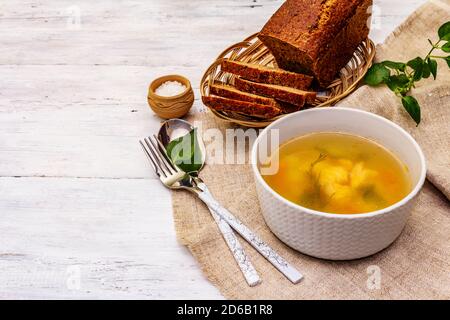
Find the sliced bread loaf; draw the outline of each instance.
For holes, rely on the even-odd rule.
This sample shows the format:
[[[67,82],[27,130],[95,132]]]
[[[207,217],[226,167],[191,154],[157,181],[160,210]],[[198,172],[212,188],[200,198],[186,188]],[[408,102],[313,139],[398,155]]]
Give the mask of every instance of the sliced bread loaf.
[[[282,86],[264,84],[248,81],[244,79],[240,78],[235,78],[235,84],[236,88],[242,91],[275,99],[295,105],[301,108],[307,103],[312,103],[316,97],[316,92],[310,92]]]
[[[280,101],[276,101],[275,99],[240,91],[233,87],[228,85],[218,84],[214,84],[210,86],[210,94],[227,98],[235,100],[251,102],[253,103],[272,106],[281,109],[283,113],[289,113],[297,111],[300,109],[299,107],[286,102]]]
[[[272,105],[260,104],[252,102],[236,100],[217,96],[203,96],[202,99],[203,103],[210,108],[220,111],[239,112],[243,114],[269,119],[274,117],[282,113],[282,110],[278,107]]]
[[[276,107],[280,107],[275,99],[265,97],[241,91],[229,85],[214,84],[210,86],[210,94],[236,100],[245,101],[254,103],[259,104],[272,106]]]
[[[279,67],[288,70],[313,75],[322,87],[327,87],[332,81],[341,68],[345,66],[352,56],[358,45],[368,36],[369,30],[368,23],[370,15],[369,9],[372,4],[372,0],[287,0],[265,25],[258,37],[269,49],[274,56]]]
[[[261,83],[285,86],[303,90],[308,89],[313,81],[313,77],[276,68],[271,68],[260,65],[241,62],[228,60],[224,60],[221,64],[221,70],[227,72],[237,75],[245,79]]]

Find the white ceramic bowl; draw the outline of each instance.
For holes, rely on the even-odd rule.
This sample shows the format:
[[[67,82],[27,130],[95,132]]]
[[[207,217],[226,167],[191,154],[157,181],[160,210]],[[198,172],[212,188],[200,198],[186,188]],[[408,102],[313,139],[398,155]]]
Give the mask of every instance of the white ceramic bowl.
[[[334,260],[345,260],[361,258],[371,255],[387,247],[399,236],[414,205],[416,196],[424,184],[426,173],[425,159],[422,150],[414,139],[403,129],[389,120],[374,114],[355,109],[336,107],[314,109],[298,112],[284,117],[276,121],[261,132],[253,147],[251,157],[258,195],[263,215],[268,226],[277,237],[291,247],[305,254],[320,258]],[[395,154],[403,163],[407,165],[413,186],[412,191],[401,201],[385,209],[363,214],[333,214],[320,212],[303,207],[287,200],[274,191],[264,180],[261,175],[259,169],[261,162],[259,154],[270,135],[271,130],[278,130],[280,143],[306,134],[320,132],[340,132],[353,134],[368,138],[381,144]]]

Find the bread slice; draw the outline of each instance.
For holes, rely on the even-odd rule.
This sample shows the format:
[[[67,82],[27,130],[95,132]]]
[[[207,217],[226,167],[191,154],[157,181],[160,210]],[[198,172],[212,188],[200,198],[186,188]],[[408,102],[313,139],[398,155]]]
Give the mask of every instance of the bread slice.
[[[277,102],[280,106],[281,110],[282,108],[283,113],[287,113],[286,114],[295,112],[300,110],[305,107],[304,106],[300,107],[296,105],[289,103],[281,101],[277,101]]]
[[[236,100],[245,101],[254,103],[259,104],[272,106],[280,108],[280,106],[275,99],[265,97],[237,90],[238,89],[228,85],[214,84],[210,86],[210,94]]]
[[[239,112],[248,115],[268,119],[272,118],[282,113],[282,111],[280,108],[270,105],[260,104],[252,102],[236,100],[217,96],[205,96],[201,98],[205,105],[215,110],[222,111]]]
[[[224,60],[221,64],[221,70],[227,72],[237,75],[248,80],[261,83],[285,86],[303,90],[309,88],[313,80],[313,77],[276,68],[271,68],[260,65],[241,62],[228,60]]]
[[[291,113],[299,110],[299,107],[286,102],[281,101],[277,101],[274,99],[256,95],[238,90],[232,86],[220,84],[214,84],[210,86],[210,94],[214,95],[235,100],[251,102],[258,104],[267,105],[275,107],[281,109],[283,113]]]
[[[316,92],[310,92],[282,86],[264,84],[248,81],[244,79],[240,78],[235,78],[235,84],[236,88],[242,91],[275,99],[295,105],[301,108],[307,103],[311,103],[315,100],[316,96]]]

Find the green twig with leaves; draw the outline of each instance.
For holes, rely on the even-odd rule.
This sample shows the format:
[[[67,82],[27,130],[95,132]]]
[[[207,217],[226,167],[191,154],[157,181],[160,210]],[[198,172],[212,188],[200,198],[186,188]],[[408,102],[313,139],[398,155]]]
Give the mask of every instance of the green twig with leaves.
[[[428,78],[432,75],[435,81],[437,77],[437,67],[438,69],[437,59],[445,60],[450,69],[450,56],[442,55],[436,55],[434,50],[440,50],[446,53],[450,53],[450,20],[439,28],[438,32],[439,40],[435,43],[428,39],[431,49],[425,58],[418,57],[409,61],[406,63],[390,61],[385,61],[373,65],[368,71],[365,77],[365,82],[371,86],[375,86],[385,83],[391,91],[393,91],[401,100],[404,108],[416,123],[418,126],[421,120],[421,111],[419,103],[414,97],[407,95],[413,87],[415,89],[415,83],[419,81],[423,78]]]

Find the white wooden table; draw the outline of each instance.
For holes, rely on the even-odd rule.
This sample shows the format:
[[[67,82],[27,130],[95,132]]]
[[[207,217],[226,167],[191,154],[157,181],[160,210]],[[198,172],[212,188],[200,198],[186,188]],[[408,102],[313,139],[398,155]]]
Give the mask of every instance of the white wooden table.
[[[198,84],[203,71],[224,48],[259,30],[282,2],[278,0],[123,0],[52,0],[2,0],[0,4],[0,298],[126,298],[220,299],[221,295],[203,276],[196,263],[187,250],[176,242],[171,213],[170,193],[154,178],[137,142],[139,138],[155,132],[161,122],[148,108],[146,98],[148,82],[157,76],[172,73],[182,74],[191,79],[198,99]],[[379,43],[424,0],[377,0],[371,38]],[[202,102],[195,100],[196,109]]]

